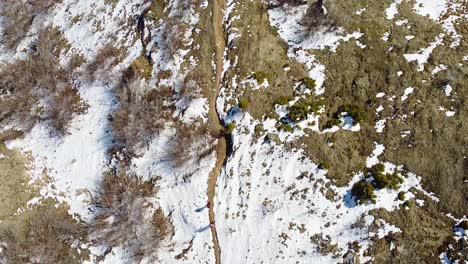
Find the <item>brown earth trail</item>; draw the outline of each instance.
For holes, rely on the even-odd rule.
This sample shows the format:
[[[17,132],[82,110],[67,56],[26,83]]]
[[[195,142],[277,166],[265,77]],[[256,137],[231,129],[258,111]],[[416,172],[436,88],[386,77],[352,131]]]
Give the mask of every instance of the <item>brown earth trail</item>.
[[[213,27],[215,47],[216,69],[216,76],[213,90],[209,99],[209,109],[208,118],[211,129],[214,133],[221,135],[224,127],[216,109],[216,100],[218,96],[221,82],[223,68],[225,41],[223,24],[223,9],[225,4],[225,0],[211,0],[213,16]],[[215,223],[214,200],[217,179],[221,171],[227,155],[227,141],[224,136],[220,136],[218,140],[218,144],[216,148],[216,156],[217,158],[215,166],[209,175],[208,184],[208,199],[211,206],[209,208],[209,217],[210,223]],[[215,224],[211,229],[216,264],[220,264],[220,251]]]

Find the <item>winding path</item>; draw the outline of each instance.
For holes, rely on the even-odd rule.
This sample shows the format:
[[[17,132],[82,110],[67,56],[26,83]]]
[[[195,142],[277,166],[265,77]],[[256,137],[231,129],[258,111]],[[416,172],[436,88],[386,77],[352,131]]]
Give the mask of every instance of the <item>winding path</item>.
[[[224,128],[222,120],[219,116],[216,109],[216,102],[221,84],[221,81],[223,69],[224,57],[225,41],[223,23],[223,9],[225,4],[225,0],[211,0],[213,16],[213,30],[216,54],[216,76],[214,85],[209,100],[209,108],[208,119],[211,129],[215,134],[222,135],[223,128]],[[217,158],[215,166],[209,175],[208,184],[208,199],[211,205],[209,209],[209,219],[211,223],[215,222],[215,216],[214,209],[215,205],[214,200],[217,179],[220,174],[227,156],[227,139],[223,136],[219,136],[218,143],[216,150]],[[212,234],[215,257],[216,264],[220,264],[220,249],[215,225],[211,230]]]

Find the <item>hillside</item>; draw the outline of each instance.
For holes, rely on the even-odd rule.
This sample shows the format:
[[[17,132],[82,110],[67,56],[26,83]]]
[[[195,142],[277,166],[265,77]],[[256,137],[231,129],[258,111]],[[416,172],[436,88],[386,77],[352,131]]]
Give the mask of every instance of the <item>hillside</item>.
[[[467,122],[468,66],[468,6],[464,0],[322,0],[20,0],[0,1],[0,263],[256,263],[468,263],[468,133]]]

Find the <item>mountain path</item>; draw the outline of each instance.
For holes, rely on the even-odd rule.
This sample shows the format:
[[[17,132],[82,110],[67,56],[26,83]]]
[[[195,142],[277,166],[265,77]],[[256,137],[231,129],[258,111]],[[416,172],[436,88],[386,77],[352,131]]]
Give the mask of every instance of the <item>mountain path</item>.
[[[213,14],[213,29],[215,46],[216,64],[216,76],[213,91],[209,99],[209,110],[208,117],[209,123],[213,132],[221,134],[224,127],[221,119],[217,112],[216,106],[216,102],[221,84],[224,60],[225,41],[223,24],[223,9],[225,4],[225,0],[212,0]],[[216,148],[216,156],[217,158],[215,166],[209,175],[208,182],[208,189],[207,193],[209,202],[211,206],[209,208],[209,219],[210,223],[215,223],[214,201],[217,179],[221,171],[227,156],[227,141],[225,137],[220,136]],[[216,224],[211,228],[215,258],[215,263],[220,264],[220,249],[217,235]]]

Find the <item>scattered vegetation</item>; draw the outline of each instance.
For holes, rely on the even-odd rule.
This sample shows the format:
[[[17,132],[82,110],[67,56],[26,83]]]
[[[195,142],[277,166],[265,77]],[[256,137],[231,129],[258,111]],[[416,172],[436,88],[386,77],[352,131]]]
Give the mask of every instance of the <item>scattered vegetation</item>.
[[[176,168],[185,168],[198,165],[202,159],[213,153],[215,146],[214,141],[214,137],[210,135],[209,129],[206,123],[193,123],[189,125],[178,122],[176,128],[176,133],[172,140],[167,153],[168,161]]]
[[[316,113],[320,108],[321,103],[317,101],[315,101],[310,98],[301,98],[295,103],[291,106],[288,107],[289,113],[288,112],[288,117],[291,121],[298,122],[302,121],[307,119],[309,114]]]
[[[42,206],[32,211],[22,213],[20,216],[16,216],[14,222],[5,221],[0,224],[0,259],[12,264],[33,263],[82,263],[84,259],[77,250],[77,244],[86,240],[86,226],[74,220],[67,212],[66,207],[62,206],[57,207],[52,204]],[[86,250],[81,249],[83,256]]]
[[[324,127],[326,129],[332,128],[334,126],[340,126],[341,122],[339,119],[337,119],[333,118],[333,119],[328,120]]]
[[[362,180],[353,185],[352,190],[351,189],[352,194],[360,204],[362,204],[367,201],[370,200],[372,203],[376,203],[375,199],[376,197],[374,193],[374,186],[370,183],[364,180]]]
[[[294,99],[292,96],[281,96],[274,101],[274,105],[285,105],[290,104],[288,103]]]
[[[367,112],[362,108],[356,105],[352,104],[346,104],[348,105],[343,105],[339,107],[337,111],[334,115],[334,118],[338,118],[344,113],[353,118],[353,124],[355,124],[363,122],[367,120],[368,119]]]
[[[249,100],[246,98],[240,98],[239,101],[239,107],[242,109],[248,108],[247,107],[249,104]]]
[[[314,90],[316,86],[316,83],[314,79],[309,77],[305,77],[302,81],[303,85],[304,85],[310,90]]]
[[[2,28],[0,32],[0,43],[4,45],[8,49],[12,50],[16,48],[19,43],[27,34],[35,17],[40,14],[48,11],[54,4],[62,2],[61,0],[39,0],[27,1],[5,0],[0,3],[0,17],[2,17]]]
[[[59,60],[59,56],[63,50],[68,48],[68,45],[57,28],[46,28],[41,31],[31,53],[23,60],[19,60],[4,66],[0,71],[0,107],[0,127],[4,128],[15,123],[15,128],[23,133],[29,131],[37,121],[49,121],[55,134],[64,135],[67,131],[69,122],[75,114],[83,113],[88,107],[81,99],[77,89],[77,85],[74,81],[72,64],[73,60],[69,60],[69,65],[62,67]]]
[[[398,194],[398,198],[400,201],[404,201],[405,199],[405,193],[402,191],[401,190]]]
[[[377,188],[381,189],[386,188],[390,188],[395,190],[398,189],[400,184],[403,183],[403,179],[399,176],[397,171],[396,171],[392,174],[384,174],[384,171],[385,167],[383,164],[379,163],[371,167],[370,172],[372,174],[373,178],[372,184]]]
[[[256,80],[258,84],[262,84],[266,79],[269,83],[270,81],[270,79],[267,73],[261,71],[257,71],[252,74],[252,77]]]
[[[226,136],[227,135],[231,134],[234,129],[235,129],[236,125],[236,123],[234,122],[232,122],[226,125],[225,126],[223,132]]]
[[[173,95],[171,90],[167,89],[155,90],[157,89],[150,89],[144,80],[137,78],[128,77],[122,81],[122,86],[117,89],[117,95],[120,105],[119,109],[114,114],[112,120],[112,126],[114,135],[116,139],[121,146],[126,148],[131,152],[136,153],[145,146],[148,146],[152,139],[159,134],[164,127],[166,123],[172,120],[172,114],[174,107],[167,103]]]
[[[92,203],[97,209],[91,229],[91,236],[98,245],[103,245],[109,248],[120,246],[124,246],[127,256],[131,258],[134,262],[138,263],[144,258],[155,260],[157,252],[167,237],[173,236],[174,230],[170,220],[164,214],[162,210],[154,207],[150,200],[155,196],[158,190],[156,180],[146,181],[134,175],[128,173],[123,169],[116,169],[115,173],[109,172],[105,174],[102,184],[97,196],[93,198]]]

